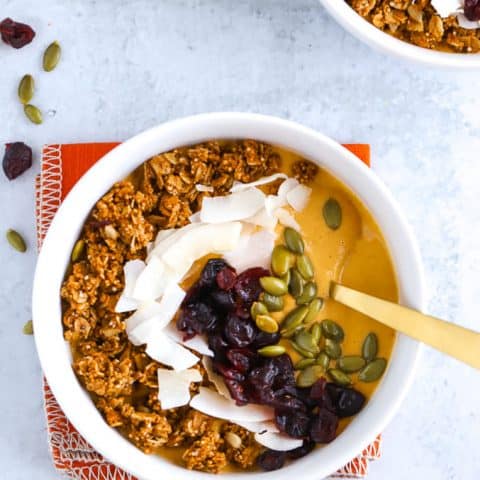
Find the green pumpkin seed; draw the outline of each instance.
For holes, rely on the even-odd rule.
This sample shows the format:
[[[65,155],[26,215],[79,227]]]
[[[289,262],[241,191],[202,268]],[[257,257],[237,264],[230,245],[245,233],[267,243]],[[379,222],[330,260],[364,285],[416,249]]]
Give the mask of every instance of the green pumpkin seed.
[[[77,262],[82,256],[84,252],[85,246],[85,242],[83,239],[79,239],[75,244],[72,250],[71,257],[71,261],[73,262]]]
[[[328,338],[325,341],[324,350],[327,355],[332,359],[337,359],[341,356],[342,352],[341,347],[338,343]]]
[[[42,114],[40,110],[35,106],[30,104],[26,104],[24,107],[24,112],[28,119],[33,123],[37,124],[41,124],[43,121]]]
[[[295,253],[299,254],[303,254],[304,250],[304,243],[302,238],[300,234],[292,228],[288,227],[284,231],[284,236],[286,244],[289,250]]]
[[[274,274],[280,277],[286,274],[290,268],[293,264],[295,259],[293,254],[283,245],[278,245],[274,247],[271,258],[271,267]]]
[[[316,319],[316,317],[318,313],[321,309],[323,305],[323,299],[319,298],[316,298],[310,302],[307,315],[305,319],[305,323],[308,324]]]
[[[330,360],[329,356],[324,352],[321,352],[319,356],[317,358],[315,362],[316,364],[321,366],[325,371],[327,370],[329,366]]]
[[[362,348],[362,355],[364,359],[368,362],[372,361],[376,357],[378,350],[378,340],[376,334],[372,332],[367,335],[363,343]]]
[[[268,314],[268,310],[266,305],[264,303],[257,301],[252,304],[250,311],[251,316],[255,321],[257,317],[259,315],[264,315]]]
[[[22,104],[28,104],[33,97],[35,84],[33,77],[29,74],[26,74],[21,80],[18,87],[18,96]]]
[[[325,337],[332,339],[338,342],[342,342],[344,338],[344,332],[341,326],[335,322],[328,319],[326,319],[321,322],[322,332]]]
[[[58,42],[54,40],[54,42],[50,44],[47,48],[44,53],[43,60],[43,67],[46,72],[50,72],[55,69],[59,62],[61,55],[61,48]]]
[[[304,285],[303,291],[302,294],[297,297],[296,298],[296,303],[299,305],[307,304],[311,302],[316,296],[317,294],[317,287],[316,283],[312,282],[308,282],[308,283]]]
[[[7,230],[6,235],[7,240],[12,247],[16,250],[23,253],[27,250],[26,244],[22,236],[17,232],[14,230],[11,229]]]
[[[311,330],[311,334],[314,341],[318,346],[318,344],[321,338],[321,327],[319,323],[315,323],[312,327]]]
[[[311,365],[302,370],[298,376],[296,382],[298,387],[306,388],[311,386],[325,374],[323,368],[318,365]]]
[[[329,369],[327,372],[330,377],[333,381],[339,385],[344,386],[350,385],[351,384],[351,380],[349,376],[345,373],[338,369]]]
[[[387,362],[384,358],[377,358],[371,362],[366,365],[359,373],[358,378],[360,381],[367,382],[372,382],[378,380],[383,374],[386,368]]]
[[[301,326],[297,326],[287,329],[282,329],[280,333],[281,333],[282,337],[286,338],[290,338],[292,337],[301,330],[304,328]]]
[[[295,268],[291,268],[290,271],[289,292],[293,297],[297,297],[299,296],[303,293],[304,283],[303,279],[299,272]]]
[[[281,279],[276,277],[270,276],[260,277],[260,283],[263,289],[268,293],[272,295],[280,296],[285,294],[288,290],[286,283]]]
[[[34,331],[33,330],[33,324],[32,320],[29,320],[29,321],[25,323],[22,330],[24,335],[33,335]]]
[[[277,332],[279,328],[277,323],[273,318],[268,315],[264,315],[260,314],[256,316],[255,322],[258,328],[263,331],[269,333],[275,333]]]
[[[291,275],[290,269],[285,273],[287,274],[282,275],[281,278],[287,285],[287,287],[290,283]]]
[[[273,312],[282,311],[284,307],[284,301],[283,297],[279,296],[272,295],[266,292],[265,291],[262,295],[262,301],[264,305],[265,305],[269,312]]]
[[[315,363],[315,359],[311,358],[305,358],[300,360],[295,364],[294,368],[297,370],[302,370],[314,364]]]
[[[261,355],[267,357],[272,357],[279,356],[285,353],[285,349],[286,348],[281,345],[268,345],[256,351]]]
[[[314,272],[314,268],[312,263],[309,257],[304,254],[305,255],[302,255],[297,258],[296,267],[304,279],[309,280],[313,277]]]
[[[337,200],[333,198],[329,198],[324,205],[323,210],[323,215],[325,222],[329,228],[333,230],[337,230],[341,226],[342,220],[342,212],[341,207]]]
[[[314,358],[314,354],[304,349],[294,342],[295,341],[290,340],[291,344],[291,345],[295,351],[304,357],[309,358]]]
[[[294,309],[288,313],[282,323],[282,329],[286,330],[300,326],[303,322],[308,312],[308,306],[299,306]]]
[[[319,353],[319,349],[318,345],[314,340],[313,335],[305,330],[302,330],[296,334],[294,342],[301,348],[314,354],[314,355]]]
[[[360,356],[344,356],[346,357],[339,358],[336,363],[336,367],[346,373],[352,373],[356,372],[360,370],[364,367],[366,363],[364,359]]]

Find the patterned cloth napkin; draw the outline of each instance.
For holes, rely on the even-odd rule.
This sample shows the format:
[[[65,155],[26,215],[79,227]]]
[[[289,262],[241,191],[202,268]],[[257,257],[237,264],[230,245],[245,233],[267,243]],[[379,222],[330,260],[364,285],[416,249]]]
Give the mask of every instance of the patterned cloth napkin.
[[[36,179],[36,219],[38,248],[39,250],[51,222],[63,199],[79,178],[99,159],[118,144],[115,143],[94,143],[90,144],[48,145],[43,148],[41,172]],[[54,465],[61,475],[72,480],[138,480],[132,475],[127,473],[110,463],[91,447],[68,420],[57,403],[45,379],[43,387],[49,446]],[[368,471],[368,462],[380,458],[381,452],[381,439],[379,435],[364,451],[333,475],[331,478],[366,478]],[[368,145],[362,144],[344,146],[370,166],[370,150]]]

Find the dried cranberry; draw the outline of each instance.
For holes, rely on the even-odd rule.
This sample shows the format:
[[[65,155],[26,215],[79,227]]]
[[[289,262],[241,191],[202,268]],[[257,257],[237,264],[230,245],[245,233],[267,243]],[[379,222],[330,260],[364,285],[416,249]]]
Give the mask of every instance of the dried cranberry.
[[[301,412],[306,412],[306,406],[304,402],[299,398],[295,396],[282,394],[284,395],[277,396],[276,394],[271,406],[281,411],[288,411],[286,410]]]
[[[177,329],[185,333],[185,339],[191,338],[197,334],[213,331],[216,327],[219,320],[218,316],[209,305],[199,302],[188,305],[182,309],[177,320]]]
[[[220,290],[214,290],[210,293],[210,297],[216,307],[223,312],[229,312],[234,310],[236,305],[235,304],[235,300],[232,292],[228,291]]]
[[[310,432],[310,436],[313,441],[319,443],[329,443],[335,438],[338,425],[338,417],[332,412],[324,408],[320,408],[317,415],[313,416],[311,424]]]
[[[342,418],[351,416],[357,414],[363,406],[365,402],[365,396],[354,389],[340,386],[332,383],[326,384],[326,391],[331,400],[334,410],[338,417]]]
[[[215,354],[215,358],[220,360],[224,355],[228,346],[228,344],[221,333],[216,332],[216,333],[208,335],[208,343],[209,347]]]
[[[205,290],[213,290],[216,286],[216,277],[218,273],[225,267],[229,267],[225,260],[217,258],[215,258],[207,261],[207,262],[202,271],[199,281],[197,282],[199,287]]]
[[[275,420],[277,427],[288,435],[294,438],[305,438],[309,435],[311,419],[309,415],[305,412],[292,410],[275,410]]]
[[[251,368],[256,357],[255,353],[250,350],[246,349],[239,349],[229,349],[226,354],[228,359],[236,370],[242,373],[247,373]]]
[[[269,333],[258,330],[252,345],[256,349],[269,345],[277,344],[281,337],[279,332],[273,333]]]
[[[248,378],[249,382],[253,389],[260,390],[269,389],[271,390],[277,374],[277,371],[272,364],[267,364],[260,367],[254,368],[249,374]]]
[[[273,387],[276,390],[284,387],[288,385],[295,385],[294,367],[290,357],[287,353],[279,356],[268,359],[267,362],[276,370],[276,375]]]
[[[245,304],[249,307],[253,302],[257,300],[262,290],[259,280],[261,277],[269,275],[269,271],[260,267],[256,267],[246,270],[237,276],[234,287],[236,293],[241,304]]]
[[[234,380],[239,382],[243,382],[245,379],[244,375],[238,371],[232,368],[230,368],[223,364],[217,361],[214,361],[213,366],[213,367],[216,372],[221,374],[225,379],[229,379]]]
[[[227,387],[232,397],[235,401],[238,406],[246,405],[248,403],[249,399],[246,393],[243,385],[239,382],[233,379],[225,378],[224,380]]]
[[[14,143],[6,144],[2,165],[5,174],[9,180],[13,180],[30,168],[32,164],[32,148],[21,142],[16,142]]]
[[[29,25],[13,21],[13,20],[9,18],[5,18],[0,24],[0,32],[2,40],[7,44],[17,49],[21,48],[28,44],[32,41],[35,36],[35,32]]]
[[[225,337],[231,346],[241,348],[245,347],[251,344],[255,336],[255,328],[253,323],[249,320],[242,319],[232,314],[229,314],[225,327]]]
[[[271,471],[279,469],[283,467],[285,463],[286,457],[286,453],[278,451],[271,450],[267,450],[261,454],[257,459],[257,463],[259,467],[266,471]]]
[[[216,278],[216,282],[218,286],[221,290],[230,290],[234,286],[236,278],[236,272],[231,266],[226,266],[217,273]]]
[[[298,459],[306,455],[311,452],[314,448],[315,446],[315,442],[307,440],[303,441],[303,445],[287,452],[288,457],[291,459]]]
[[[464,5],[464,13],[468,20],[473,21],[480,21],[480,0],[465,0]]]

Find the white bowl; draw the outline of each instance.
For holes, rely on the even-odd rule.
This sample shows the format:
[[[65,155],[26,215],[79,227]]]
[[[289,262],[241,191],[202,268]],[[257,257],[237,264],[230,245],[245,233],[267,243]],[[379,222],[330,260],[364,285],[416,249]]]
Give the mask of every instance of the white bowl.
[[[473,54],[451,53],[436,51],[416,46],[407,42],[398,39],[380,30],[366,20],[358,14],[343,0],[320,0],[321,3],[336,21],[352,34],[373,48],[409,61],[441,67],[460,69],[465,69],[480,68],[480,53]]]
[[[214,113],[194,116],[166,123],[138,135],[122,144],[110,152],[83,176],[65,199],[54,219],[40,253],[35,276],[33,296],[33,318],[36,344],[43,370],[55,397],[70,421],[92,446],[113,463],[143,480],[157,480],[161,478],[174,478],[178,480],[191,480],[205,477],[210,474],[189,471],[156,455],[145,455],[106,423],[77,379],[71,367],[71,357],[68,344],[64,341],[61,316],[60,288],[71,250],[80,232],[82,225],[94,204],[115,182],[123,178],[142,162],[157,153],[211,139],[250,138],[279,145],[295,151],[326,169],[347,185],[364,203],[377,221],[389,246],[397,274],[402,303],[420,310],[424,307],[424,291],[421,262],[414,238],[390,193],[373,172],[351,153],[334,141],[312,130],[288,121],[261,115],[237,113]],[[270,480],[288,480],[297,476],[305,480],[319,480],[342,466],[357,455],[383,430],[398,408],[412,380],[419,348],[419,343],[399,334],[390,362],[389,368],[373,397],[342,434],[330,444],[275,472],[263,473],[231,473],[222,475],[223,479],[246,477],[268,476]]]

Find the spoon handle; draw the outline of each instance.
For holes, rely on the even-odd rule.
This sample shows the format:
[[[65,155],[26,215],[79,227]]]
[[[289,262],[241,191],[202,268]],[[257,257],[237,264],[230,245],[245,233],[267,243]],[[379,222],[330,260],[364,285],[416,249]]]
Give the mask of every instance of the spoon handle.
[[[480,369],[480,333],[462,327],[421,313],[417,311],[337,284],[332,284],[331,295],[334,300],[368,316],[394,329],[426,344],[475,368]]]

